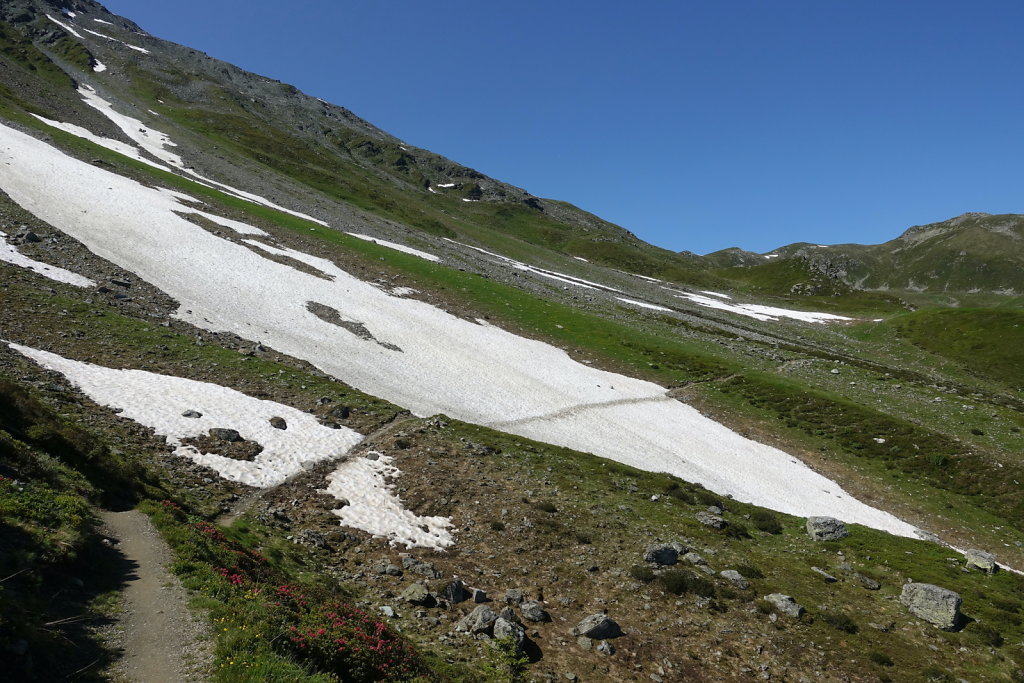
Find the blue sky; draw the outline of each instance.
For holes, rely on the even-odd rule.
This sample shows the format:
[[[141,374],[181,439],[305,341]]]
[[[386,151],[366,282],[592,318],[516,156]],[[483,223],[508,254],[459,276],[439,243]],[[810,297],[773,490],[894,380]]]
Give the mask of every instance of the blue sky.
[[[964,212],[1024,213],[1019,152],[1024,134],[1024,63],[1019,46],[1024,7],[1020,1],[876,0],[736,0],[617,2],[571,0],[515,2],[379,0],[174,0],[107,0],[106,6],[160,37],[182,43],[346,107],[394,135],[541,196],[566,200],[623,226],[660,247],[704,253],[733,245],[761,252],[796,241],[877,243],[893,238],[912,225],[942,220]]]

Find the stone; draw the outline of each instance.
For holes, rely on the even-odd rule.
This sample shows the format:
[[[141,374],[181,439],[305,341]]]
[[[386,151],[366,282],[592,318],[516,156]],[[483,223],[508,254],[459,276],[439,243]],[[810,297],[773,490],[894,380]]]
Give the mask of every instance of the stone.
[[[442,590],[440,596],[451,604],[457,604],[469,599],[469,594],[464,583],[459,579],[455,579],[447,584]]]
[[[417,606],[426,606],[434,602],[433,598],[426,587],[418,583],[413,583],[406,587],[399,596],[399,599]]]
[[[994,555],[985,551],[974,549],[969,549],[964,551],[964,555],[966,559],[966,569],[975,569],[991,575],[996,572],[998,568]]]
[[[497,639],[511,639],[517,650],[522,650],[524,644],[526,640],[526,633],[524,628],[518,623],[499,616],[495,621],[493,625],[493,637]]]
[[[881,586],[879,582],[864,575],[856,572],[854,572],[851,576],[856,583],[868,590],[879,590]]]
[[[525,600],[525,594],[521,589],[517,589],[509,589],[504,593],[503,601],[507,604],[517,606]]]
[[[272,427],[276,429],[283,430],[287,429],[287,423],[285,419],[279,416],[271,417],[269,421]]]
[[[28,243],[37,243],[41,242],[41,238],[37,234],[30,230],[23,235],[23,240]]]
[[[396,618],[396,613],[392,607],[388,606],[383,606],[379,608],[382,615],[389,618]]]
[[[585,636],[592,639],[609,639],[618,637],[623,635],[619,625],[607,615],[602,613],[598,613],[587,617],[580,622],[570,633],[575,636]]]
[[[793,597],[786,595],[777,593],[773,593],[765,596],[764,598],[779,614],[793,618],[799,618],[805,611],[804,607],[795,601]]]
[[[955,630],[960,620],[961,596],[955,592],[932,584],[918,583],[908,583],[903,586],[900,601],[912,614],[944,630]]]
[[[701,523],[707,526],[717,529],[722,529],[728,526],[728,522],[724,520],[721,516],[705,511],[701,511],[695,515],[696,519]]]
[[[678,561],[680,551],[675,545],[669,544],[660,544],[656,545],[649,545],[645,550],[643,556],[644,562],[653,563],[664,566],[675,565]]]
[[[613,655],[616,651],[614,645],[610,643],[606,640],[602,640],[596,648],[596,651],[609,656]]]
[[[519,605],[523,618],[529,621],[538,622],[544,622],[550,619],[549,615],[543,608],[542,603],[535,601],[525,601]]]
[[[812,566],[811,570],[822,577],[826,583],[834,583],[839,580],[821,568]]]
[[[593,647],[593,640],[585,636],[578,636],[577,639],[577,643],[582,649],[587,650],[591,650]]]
[[[384,573],[390,576],[399,577],[403,575],[403,571],[399,566],[392,564],[388,564],[385,568]]]
[[[243,439],[237,430],[224,428],[211,428],[209,431],[209,435],[213,438],[228,442],[237,442]]]
[[[332,417],[337,419],[344,420],[349,419],[351,411],[347,406],[336,406],[330,410],[328,414]]]
[[[840,540],[847,537],[849,534],[845,524],[841,521],[832,517],[820,516],[812,516],[807,519],[806,528],[809,535],[814,541],[831,541]]]
[[[432,563],[424,562],[410,556],[402,557],[402,567],[406,570],[430,579],[439,579],[442,575],[436,569]]]
[[[202,413],[191,409],[183,412],[182,415],[183,417],[195,419],[202,417]]]
[[[489,599],[487,595],[486,591],[476,588],[470,588],[471,595],[473,602],[480,603],[489,602]]]
[[[742,590],[747,590],[750,586],[749,582],[736,570],[725,570],[720,572],[720,576],[730,582],[734,586]]]
[[[521,623],[519,617],[511,607],[506,606],[499,611],[498,616],[503,619],[517,623]]]
[[[478,605],[475,609],[458,622],[455,630],[475,634],[479,634],[490,633],[498,617],[496,613],[487,605]]]
[[[691,551],[686,553],[683,557],[686,561],[693,565],[698,566],[703,566],[708,565],[706,561],[702,556],[695,552]]]

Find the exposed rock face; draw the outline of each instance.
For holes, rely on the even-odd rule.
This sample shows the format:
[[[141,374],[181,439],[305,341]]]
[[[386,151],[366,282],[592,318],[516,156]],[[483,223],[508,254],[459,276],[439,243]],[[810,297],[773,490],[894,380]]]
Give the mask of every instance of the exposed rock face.
[[[969,569],[976,569],[984,572],[988,574],[992,574],[996,572],[998,568],[994,555],[985,551],[974,549],[969,549],[964,551],[966,562],[965,566]]]
[[[840,540],[847,537],[849,534],[845,524],[841,521],[832,517],[818,516],[808,517],[806,524],[807,532],[813,540],[820,541],[831,541]]]
[[[944,630],[954,630],[957,626],[960,619],[961,596],[953,591],[930,584],[918,583],[908,583],[903,586],[900,602],[914,615]]]
[[[575,636],[584,636],[588,638],[601,640],[618,637],[622,635],[622,631],[617,623],[605,614],[599,613],[590,616],[582,620],[570,633]]]
[[[795,601],[793,597],[787,595],[776,593],[765,595],[765,599],[781,615],[790,617],[795,619],[800,617],[805,611],[804,607]]]

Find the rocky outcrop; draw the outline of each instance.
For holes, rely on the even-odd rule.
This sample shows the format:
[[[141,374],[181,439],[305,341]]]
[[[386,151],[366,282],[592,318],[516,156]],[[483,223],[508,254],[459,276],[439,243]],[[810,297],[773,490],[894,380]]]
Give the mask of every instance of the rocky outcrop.
[[[907,583],[903,587],[900,599],[901,603],[914,615],[944,630],[955,630],[959,624],[960,616],[961,596],[955,592],[932,584],[918,583]]]
[[[831,517],[821,516],[812,516],[807,519],[806,528],[809,535],[814,541],[834,541],[846,538],[849,534],[847,527],[842,521]]]
[[[998,569],[998,565],[995,560],[995,556],[988,552],[976,549],[969,549],[964,551],[966,561],[965,565],[967,569],[975,569],[990,574],[994,574]]]

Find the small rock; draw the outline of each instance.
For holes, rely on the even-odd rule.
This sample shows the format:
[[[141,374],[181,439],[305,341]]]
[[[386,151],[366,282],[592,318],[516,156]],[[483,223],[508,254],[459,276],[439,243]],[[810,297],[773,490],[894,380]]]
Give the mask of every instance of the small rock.
[[[696,519],[701,523],[707,526],[717,529],[722,529],[729,525],[721,516],[710,513],[706,511],[702,511],[695,515]]]
[[[587,617],[580,622],[570,633],[575,636],[584,636],[594,639],[609,639],[618,637],[622,635],[622,631],[617,623],[605,614],[598,613]]]
[[[492,609],[487,605],[478,605],[474,610],[464,617],[456,626],[456,630],[473,634],[489,633],[498,618]]]
[[[720,576],[728,581],[736,587],[742,590],[747,590],[750,586],[749,582],[736,570],[725,570],[720,572]]]
[[[276,417],[271,417],[269,421],[272,427],[276,429],[283,430],[287,429],[287,423],[285,419],[281,417],[275,416]]]
[[[202,413],[190,409],[183,412],[182,415],[183,417],[196,419],[202,417]]]
[[[487,594],[484,590],[476,588],[472,588],[470,589],[473,602],[478,603],[483,603],[489,601]]]
[[[976,569],[988,574],[994,574],[998,568],[994,555],[985,551],[974,549],[969,549],[964,551],[964,555],[966,559],[966,568],[971,569]]]
[[[838,579],[819,567],[813,567],[812,565],[811,570],[821,576],[822,576],[826,583],[834,583],[838,581]]]
[[[460,579],[455,579],[447,584],[441,591],[441,597],[446,600],[451,604],[457,604],[469,599],[469,594],[464,584]]]
[[[686,561],[693,565],[698,566],[703,566],[708,565],[706,561],[702,556],[695,552],[691,551],[686,553],[683,557]]]
[[[579,636],[576,641],[579,646],[584,650],[588,650],[592,649],[593,645],[593,640],[585,636]]]
[[[856,572],[851,575],[853,580],[867,590],[879,590],[881,586],[879,582],[864,575]]]
[[[521,650],[526,640],[526,636],[525,629],[518,623],[499,616],[495,621],[493,625],[493,637],[497,639],[506,638],[510,638],[514,644],[517,650]]]
[[[845,524],[841,521],[832,517],[820,516],[812,516],[807,519],[806,526],[807,531],[811,538],[816,541],[831,541],[840,540],[847,537],[849,534]]]
[[[511,607],[506,606],[500,610],[498,614],[499,618],[505,619],[505,620],[517,623],[521,623],[519,617]]]
[[[23,240],[28,243],[37,243],[41,242],[41,238],[37,234],[32,231],[28,231],[23,235]]]
[[[542,603],[535,601],[525,601],[519,605],[523,618],[529,621],[538,622],[544,622],[549,620],[550,616],[543,608]]]
[[[385,568],[384,573],[391,576],[399,577],[403,575],[403,571],[399,566],[392,564],[388,564]]]
[[[525,593],[520,589],[509,589],[504,593],[503,601],[507,604],[517,606],[525,600]]]
[[[396,613],[392,607],[388,606],[383,606],[378,609],[385,617],[392,618],[396,618]]]
[[[209,435],[213,438],[228,442],[237,442],[243,439],[237,430],[224,428],[211,428],[209,431]]]
[[[935,585],[922,583],[908,583],[903,586],[900,601],[914,615],[944,630],[953,630],[957,627],[960,617],[961,596],[955,592]]]
[[[799,618],[805,611],[804,607],[798,603],[790,596],[778,593],[774,593],[765,596],[765,600],[770,603],[777,612],[785,616],[793,618]]]
[[[606,640],[602,640],[597,647],[596,651],[609,656],[613,655],[616,651],[614,645],[610,643]]]

